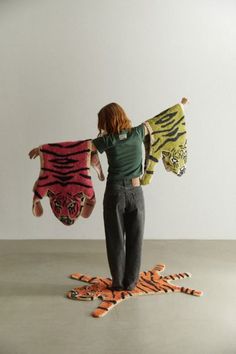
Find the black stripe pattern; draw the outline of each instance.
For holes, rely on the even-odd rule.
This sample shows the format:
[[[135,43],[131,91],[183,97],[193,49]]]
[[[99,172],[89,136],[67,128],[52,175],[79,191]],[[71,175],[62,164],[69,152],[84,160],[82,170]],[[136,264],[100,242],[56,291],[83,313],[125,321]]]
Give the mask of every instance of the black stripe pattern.
[[[43,164],[41,167],[41,173],[34,193],[40,195],[45,195],[48,188],[54,188],[54,190],[64,188],[79,188],[89,199],[93,194],[93,187],[90,174],[90,154],[91,150],[90,139],[76,142],[67,142],[41,145],[40,152],[43,160]]]
[[[190,273],[177,273],[164,276],[159,275],[165,268],[165,264],[157,264],[150,270],[141,272],[138,282],[133,290],[126,291],[125,289],[119,291],[109,290],[112,282],[111,278],[93,277],[76,273],[71,275],[72,278],[94,284],[88,286],[75,288],[67,293],[68,298],[76,300],[93,300],[98,298],[102,299],[102,301],[92,314],[93,317],[102,317],[108,313],[113,308],[126,299],[140,295],[145,295],[159,293],[169,293],[180,292],[191,295],[197,296],[201,296],[204,292],[171,284],[170,281],[179,280],[192,276]]]
[[[141,184],[147,184],[151,182],[155,168],[162,156],[165,169],[174,173],[179,176],[182,176],[186,169],[187,155],[187,145],[185,117],[184,112],[180,104],[178,104],[165,110],[152,118],[145,121],[149,132],[149,139],[144,139],[145,149],[145,160],[144,173],[141,179]]]

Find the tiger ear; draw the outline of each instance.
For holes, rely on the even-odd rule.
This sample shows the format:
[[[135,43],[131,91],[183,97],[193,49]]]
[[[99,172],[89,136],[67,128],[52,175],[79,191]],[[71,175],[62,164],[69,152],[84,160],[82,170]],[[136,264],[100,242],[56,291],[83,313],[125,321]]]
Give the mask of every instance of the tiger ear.
[[[47,195],[50,199],[51,198],[55,196],[55,195],[52,191],[48,190]]]
[[[79,198],[81,199],[84,195],[84,193],[82,192],[78,192],[80,193],[77,193],[72,197]]]
[[[168,157],[172,155],[171,154],[169,151],[162,151],[162,156]]]

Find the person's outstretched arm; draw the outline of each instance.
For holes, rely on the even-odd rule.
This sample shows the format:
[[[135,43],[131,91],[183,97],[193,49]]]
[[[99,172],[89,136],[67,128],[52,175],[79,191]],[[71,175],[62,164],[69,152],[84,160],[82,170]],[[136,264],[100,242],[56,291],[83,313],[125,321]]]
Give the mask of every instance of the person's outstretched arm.
[[[35,147],[37,148],[33,148],[28,154],[30,159],[34,158],[35,159],[38,155],[39,157],[39,153],[40,147]],[[97,153],[97,149],[93,143],[92,144],[92,153]]]

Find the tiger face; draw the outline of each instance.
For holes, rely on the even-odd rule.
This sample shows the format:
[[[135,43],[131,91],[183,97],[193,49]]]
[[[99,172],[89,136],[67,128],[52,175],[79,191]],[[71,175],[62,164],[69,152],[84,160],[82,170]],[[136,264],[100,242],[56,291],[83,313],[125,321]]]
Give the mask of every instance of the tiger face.
[[[178,176],[182,176],[185,172],[186,171],[187,155],[187,140],[184,145],[179,145],[179,147],[178,148],[174,148],[169,151],[162,151],[162,160],[166,170],[170,173],[170,171],[174,173]]]
[[[76,193],[77,194],[73,195],[70,193],[53,193],[52,191],[48,190],[47,196],[49,197],[50,201],[50,205],[52,210],[54,214],[63,224],[68,226],[73,224],[80,214],[82,209],[82,203],[85,197],[83,193],[82,192]]]

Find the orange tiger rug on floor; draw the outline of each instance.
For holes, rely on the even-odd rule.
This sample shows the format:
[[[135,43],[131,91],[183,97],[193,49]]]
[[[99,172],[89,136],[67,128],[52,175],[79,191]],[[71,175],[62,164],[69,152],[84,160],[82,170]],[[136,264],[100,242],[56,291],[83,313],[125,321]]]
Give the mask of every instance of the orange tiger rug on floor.
[[[131,291],[125,290],[116,291],[108,289],[111,287],[112,279],[103,277],[94,277],[79,273],[75,273],[70,275],[71,278],[91,284],[91,285],[82,286],[71,290],[66,294],[68,298],[82,301],[87,300],[102,299],[101,303],[92,313],[92,317],[101,317],[105,315],[119,303],[129,298],[134,296],[165,293],[170,292],[180,292],[191,295],[202,296],[203,292],[198,290],[177,286],[169,283],[173,280],[182,279],[187,277],[191,277],[191,273],[184,272],[184,273],[173,274],[165,276],[161,276],[157,274],[165,269],[165,264],[158,264],[150,270],[141,272],[138,283],[137,283],[135,288]]]

